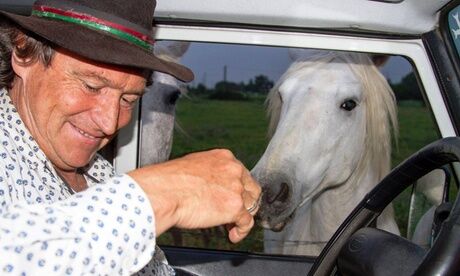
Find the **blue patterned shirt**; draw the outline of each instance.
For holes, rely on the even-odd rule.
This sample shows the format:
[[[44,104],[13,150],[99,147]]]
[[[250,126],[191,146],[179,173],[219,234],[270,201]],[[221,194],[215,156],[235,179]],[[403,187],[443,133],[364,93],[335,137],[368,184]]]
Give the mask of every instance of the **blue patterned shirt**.
[[[127,175],[114,175],[113,167],[98,154],[87,168],[85,175],[89,188],[82,192],[74,194],[57,175],[55,170],[25,126],[5,90],[0,90],[0,275],[79,275],[83,274],[114,275],[128,275],[140,270],[150,261],[155,249],[154,217],[152,208],[143,190]]]

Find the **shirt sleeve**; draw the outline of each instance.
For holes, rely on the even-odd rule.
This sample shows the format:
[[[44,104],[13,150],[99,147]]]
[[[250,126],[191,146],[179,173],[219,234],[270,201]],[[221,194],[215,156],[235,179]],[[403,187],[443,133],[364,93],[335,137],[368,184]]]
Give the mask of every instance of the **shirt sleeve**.
[[[154,216],[152,208],[143,190],[128,175],[121,175],[111,178],[106,184],[93,186],[82,192],[73,195],[67,199],[50,204],[32,204],[22,203],[0,207],[0,275],[63,275],[70,274],[129,275],[143,268],[150,260],[154,252],[155,244]]]

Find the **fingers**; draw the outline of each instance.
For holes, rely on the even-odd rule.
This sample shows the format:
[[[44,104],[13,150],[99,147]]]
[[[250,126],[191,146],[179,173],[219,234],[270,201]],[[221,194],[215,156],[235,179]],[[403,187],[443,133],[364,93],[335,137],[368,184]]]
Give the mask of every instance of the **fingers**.
[[[246,192],[242,194],[244,204],[246,211],[247,212],[253,216],[255,216],[259,210],[262,197],[260,193],[258,194],[258,198],[254,198],[250,193]]]
[[[254,216],[258,211],[260,206],[261,196],[261,187],[250,174],[248,170],[245,168],[240,179],[244,189],[242,195],[243,203],[245,210],[242,210],[241,216],[236,220],[234,224],[229,225],[227,228],[229,232],[229,240],[234,243],[239,242],[247,236],[254,225]]]
[[[227,225],[227,229],[229,233],[228,235],[229,239],[232,243],[235,243],[239,242],[247,236],[254,225],[254,217],[247,212],[244,212],[240,218],[233,224]]]
[[[243,205],[240,210],[234,222],[226,225],[229,240],[233,243],[239,242],[249,234],[254,225],[254,216],[259,209],[261,196],[261,187],[255,180],[250,173],[240,161],[234,157],[230,151],[224,151],[219,153],[225,155],[226,159],[233,164],[226,167],[226,173],[238,175],[237,185],[242,185],[237,189],[241,190],[240,196],[243,201]]]
[[[262,198],[261,194],[258,199],[256,199],[250,207],[246,208],[249,213],[253,216],[255,216],[255,215],[258,211],[259,210]]]
[[[245,170],[242,177],[242,182],[244,186],[243,201],[246,208],[249,213],[254,216],[257,212],[259,210],[261,199],[261,188],[259,184],[253,179],[248,170]]]
[[[240,190],[243,200],[244,205],[248,211],[251,215],[255,215],[259,208],[261,196],[261,188],[260,186],[251,175],[248,169],[237,159],[235,157],[231,151],[223,149],[212,150],[217,153],[221,161],[225,159],[224,172],[228,175],[233,175],[237,177],[237,181],[232,183],[236,184],[235,189]]]
[[[242,169],[242,173],[240,175],[240,186],[241,184],[243,189],[241,195],[243,202],[243,208],[234,223],[227,225],[228,235],[230,241],[234,243],[239,242],[247,236],[254,225],[254,216],[257,212],[259,210],[261,198],[261,187],[250,174],[250,172],[245,168],[243,164],[232,155],[232,159],[239,164],[240,168]]]

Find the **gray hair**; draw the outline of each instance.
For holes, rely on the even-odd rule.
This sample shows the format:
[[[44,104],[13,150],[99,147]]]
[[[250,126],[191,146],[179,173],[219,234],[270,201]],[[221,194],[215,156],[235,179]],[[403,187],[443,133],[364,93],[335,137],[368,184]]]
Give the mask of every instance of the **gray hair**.
[[[46,67],[50,64],[55,51],[54,51],[49,42],[41,38],[31,35],[24,30],[9,21],[4,20],[0,22],[0,88],[11,88],[15,75],[12,66],[11,61],[13,50],[21,60],[27,60],[22,64],[32,64],[38,61],[42,62]]]

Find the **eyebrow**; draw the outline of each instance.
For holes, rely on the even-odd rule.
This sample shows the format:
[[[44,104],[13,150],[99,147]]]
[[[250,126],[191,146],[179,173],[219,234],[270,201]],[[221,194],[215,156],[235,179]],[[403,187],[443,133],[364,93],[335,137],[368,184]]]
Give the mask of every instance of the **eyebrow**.
[[[113,87],[115,85],[110,80],[106,78],[101,76],[95,72],[80,72],[72,71],[72,74],[78,77],[88,77],[97,79],[97,80],[102,82],[106,85]]]
[[[88,72],[80,72],[72,71],[71,73],[77,77],[85,77],[94,78],[101,82],[105,85],[109,87],[115,87],[116,89],[116,85],[110,80],[106,78],[95,72],[90,71]],[[144,94],[146,89],[145,90],[146,85],[144,85],[144,88],[140,90],[123,91],[130,94],[138,94],[142,95]]]

